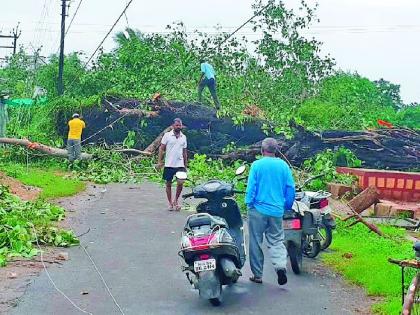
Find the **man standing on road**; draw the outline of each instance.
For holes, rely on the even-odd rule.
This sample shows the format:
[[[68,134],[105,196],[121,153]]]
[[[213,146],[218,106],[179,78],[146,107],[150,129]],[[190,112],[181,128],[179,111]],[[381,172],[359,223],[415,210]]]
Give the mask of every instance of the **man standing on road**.
[[[205,60],[200,60],[201,66],[201,76],[198,85],[198,97],[200,104],[202,101],[202,94],[204,87],[208,87],[209,90],[213,99],[216,109],[219,110],[220,108],[220,103],[217,95],[216,84],[215,71],[212,65],[206,62]]]
[[[84,121],[80,119],[80,115],[76,113],[72,115],[72,119],[68,123],[69,128],[67,144],[68,156],[69,161],[72,163],[76,160],[80,159],[81,153],[81,136],[83,130],[86,126]]]
[[[0,94],[0,137],[6,137],[7,125],[9,121],[9,119],[7,109],[6,100],[8,97],[5,93],[1,93],[3,94]]]
[[[172,130],[164,134],[159,150],[158,167],[160,170],[164,166],[163,177],[166,182],[166,193],[169,204],[169,212],[174,210],[179,211],[181,208],[178,202],[180,196],[183,188],[183,182],[177,179],[176,195],[174,201],[172,198],[172,184],[175,174],[179,171],[185,171],[188,165],[187,148],[187,138],[181,131],[183,126],[181,119],[177,118],[173,121]],[[165,154],[165,161],[163,164],[163,157]]]
[[[247,205],[249,214],[249,242],[250,264],[253,275],[250,280],[256,283],[262,283],[264,257],[262,249],[263,237],[264,233],[266,239],[271,260],[278,277],[278,284],[283,285],[287,283],[286,269],[287,255],[287,250],[283,243],[284,237],[284,232],[282,224],[282,218],[285,210],[291,209],[295,196],[295,187],[291,170],[285,162],[274,156],[278,149],[276,140],[272,138],[267,138],[263,140],[261,149],[263,158],[253,163],[250,170],[245,201]]]

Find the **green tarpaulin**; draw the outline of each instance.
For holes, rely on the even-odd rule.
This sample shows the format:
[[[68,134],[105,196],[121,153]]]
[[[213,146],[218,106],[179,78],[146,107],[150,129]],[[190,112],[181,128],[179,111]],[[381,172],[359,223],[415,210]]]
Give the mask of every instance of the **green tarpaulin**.
[[[5,102],[8,106],[30,106],[36,104],[34,103],[41,104],[46,103],[47,99],[46,97],[42,97],[44,98],[40,98],[37,100],[32,99],[28,98],[16,99],[10,99]]]

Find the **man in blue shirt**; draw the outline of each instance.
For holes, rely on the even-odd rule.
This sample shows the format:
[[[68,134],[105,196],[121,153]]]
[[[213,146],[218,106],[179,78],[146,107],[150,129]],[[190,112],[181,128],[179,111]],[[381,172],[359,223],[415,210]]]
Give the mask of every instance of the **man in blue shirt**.
[[[253,275],[250,280],[257,283],[262,283],[264,257],[262,249],[263,237],[264,233],[268,246],[268,250],[274,267],[278,277],[278,284],[282,285],[287,283],[286,269],[287,257],[287,250],[283,243],[284,237],[284,232],[282,224],[284,211],[292,208],[295,197],[295,186],[290,167],[282,160],[275,157],[278,148],[276,140],[272,138],[267,138],[263,140],[261,149],[263,158],[254,162],[251,167],[249,176],[245,201],[249,210],[249,242],[250,264]]]
[[[203,60],[200,61],[201,65],[201,76],[198,85],[198,97],[200,104],[202,101],[202,93],[205,87],[208,87],[209,90],[213,99],[215,106],[217,110],[220,109],[220,103],[217,94],[216,88],[216,84],[215,71],[212,65]]]

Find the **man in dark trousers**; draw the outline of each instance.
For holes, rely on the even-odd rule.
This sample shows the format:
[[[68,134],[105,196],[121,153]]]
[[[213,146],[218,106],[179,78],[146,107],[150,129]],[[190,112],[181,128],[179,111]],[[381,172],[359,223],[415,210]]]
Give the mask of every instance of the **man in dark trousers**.
[[[203,60],[200,61],[201,65],[201,76],[198,85],[198,98],[200,103],[202,103],[202,93],[204,88],[207,86],[209,90],[213,99],[216,109],[219,110],[220,108],[220,103],[217,95],[216,84],[215,71],[212,65]]]
[[[181,119],[175,118],[172,126],[172,130],[164,134],[159,150],[158,167],[160,169],[164,167],[163,178],[166,182],[166,193],[169,204],[169,211],[179,211],[181,208],[178,202],[180,196],[183,188],[183,183],[180,179],[177,182],[176,194],[175,199],[172,199],[172,184],[175,174],[179,171],[185,171],[188,165],[187,150],[187,138],[181,131],[183,126]],[[163,157],[165,154],[165,162],[163,162]]]
[[[72,164],[76,160],[80,159],[81,155],[81,138],[83,130],[86,126],[84,121],[81,119],[79,114],[76,113],[72,115],[72,119],[68,123],[69,128],[67,144],[68,155],[68,159]]]
[[[253,275],[250,280],[256,283],[262,283],[264,257],[262,249],[263,238],[265,234],[268,250],[272,264],[278,276],[278,284],[283,285],[287,283],[286,269],[287,255],[287,250],[283,243],[284,239],[284,232],[282,223],[285,210],[291,209],[295,196],[295,186],[290,167],[282,160],[274,156],[278,149],[276,140],[272,138],[265,138],[262,143],[261,149],[263,157],[252,164],[249,175],[245,202],[247,204],[249,216],[249,244],[250,264]]]
[[[0,92],[0,137],[6,137],[7,125],[9,121],[9,119],[7,109],[6,101],[8,97],[9,96],[5,93]]]

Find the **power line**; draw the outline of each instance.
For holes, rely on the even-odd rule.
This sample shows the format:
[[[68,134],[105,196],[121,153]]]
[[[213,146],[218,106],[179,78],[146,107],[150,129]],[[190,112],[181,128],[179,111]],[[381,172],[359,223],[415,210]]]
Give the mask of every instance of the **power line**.
[[[91,60],[92,60],[96,53],[100,48],[105,41],[113,30],[121,18],[125,13],[133,1],[134,0],[130,0],[126,5],[122,12],[112,26],[105,36],[94,51],[89,58],[84,64],[82,68],[85,69]],[[73,85],[75,83],[76,79],[76,77],[69,85],[69,87]]]
[[[113,30],[119,21],[133,1],[134,0],[130,0],[127,4],[122,12],[112,26],[108,32],[100,43],[87,61],[84,65],[83,67],[85,68],[92,59],[96,53],[100,48],[105,41]]]
[[[250,18],[246,21],[240,26],[237,28],[227,37],[219,44],[219,48],[222,45],[231,37],[247,24],[257,16],[259,15],[267,9],[272,3],[273,2],[270,2],[260,10],[257,12]]]
[[[84,0],[80,0],[75,12],[73,15],[73,16],[69,24],[65,33],[65,37],[69,31],[76,16],[78,12],[83,1]]]

